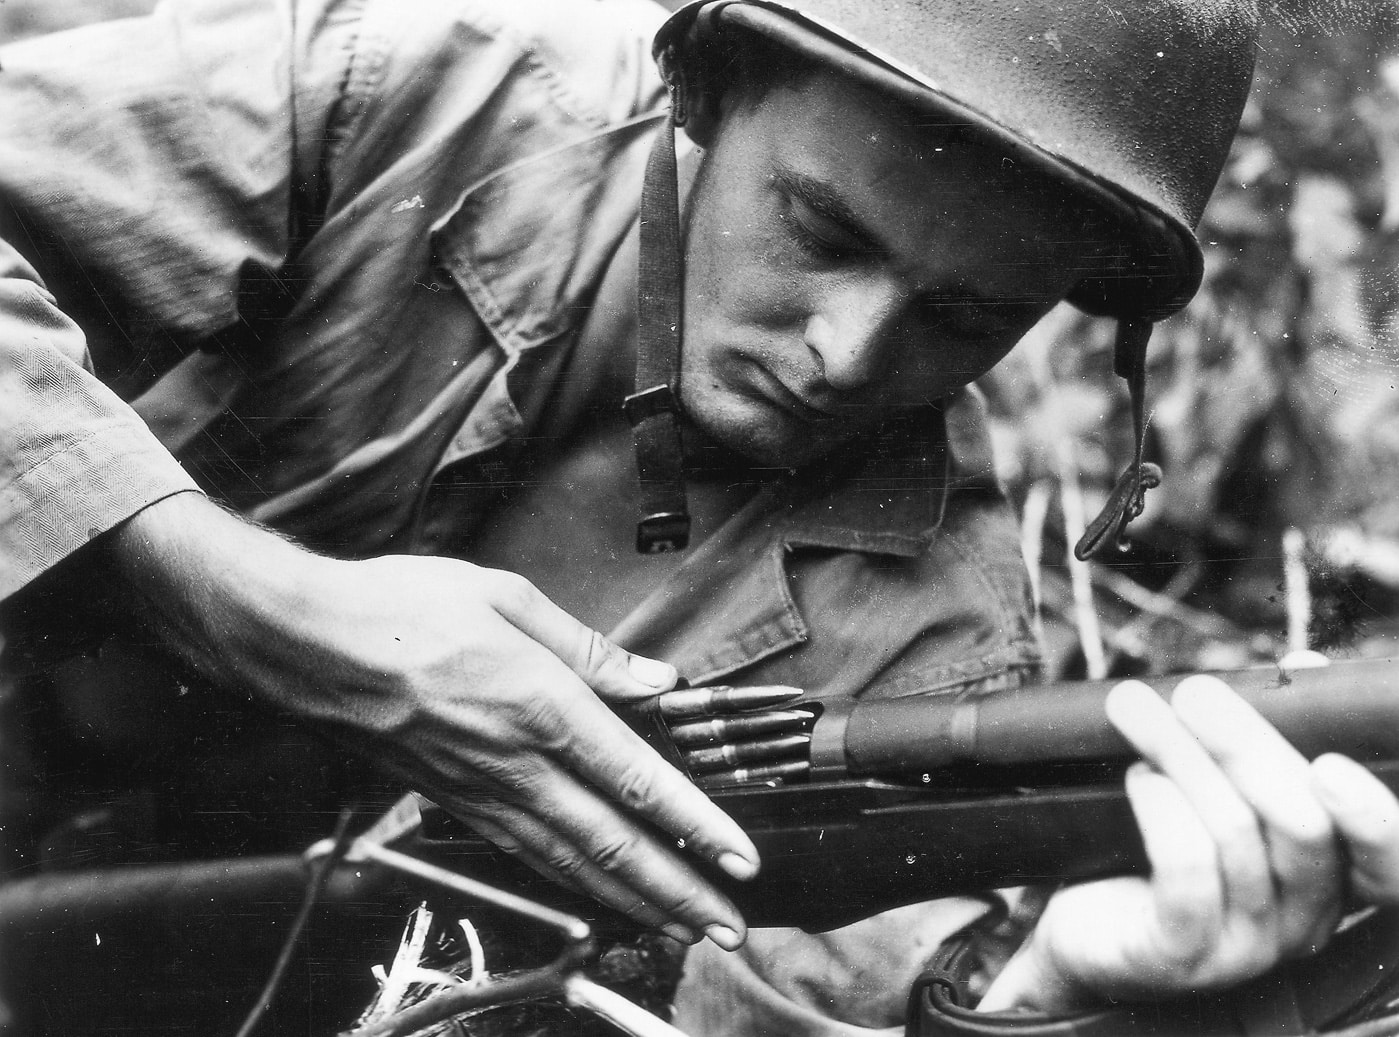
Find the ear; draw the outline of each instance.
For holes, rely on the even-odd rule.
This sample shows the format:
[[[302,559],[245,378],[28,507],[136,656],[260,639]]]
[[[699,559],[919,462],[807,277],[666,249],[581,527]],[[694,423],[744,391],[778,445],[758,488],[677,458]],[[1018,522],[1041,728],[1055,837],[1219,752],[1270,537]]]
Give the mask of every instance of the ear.
[[[710,148],[716,136],[721,116],[721,106],[715,91],[703,89],[701,84],[687,84],[682,108],[677,108],[677,112],[683,111],[684,115],[681,125],[692,141],[701,148]],[[672,94],[673,104],[676,97]]]
[[[669,94],[676,125],[683,128],[692,141],[701,148],[708,148],[715,138],[721,113],[721,92],[715,89],[712,75],[702,62],[695,62],[683,70],[674,60],[672,54],[668,53],[662,58],[661,69]]]

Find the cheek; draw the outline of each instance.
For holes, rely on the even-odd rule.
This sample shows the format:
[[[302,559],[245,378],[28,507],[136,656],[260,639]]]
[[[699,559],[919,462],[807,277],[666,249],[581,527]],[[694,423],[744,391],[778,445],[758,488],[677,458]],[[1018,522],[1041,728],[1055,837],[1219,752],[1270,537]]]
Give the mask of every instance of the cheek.
[[[902,344],[890,369],[885,384],[886,395],[897,407],[918,406],[945,396],[984,375],[1004,357],[1014,343],[1001,341],[976,345],[943,341],[934,335],[924,335]]]
[[[735,218],[725,219],[721,217],[692,226],[687,250],[686,275],[687,324],[693,314],[712,332],[724,328],[731,333],[740,328],[769,332],[803,325],[807,309],[804,279],[781,242],[752,223]]]

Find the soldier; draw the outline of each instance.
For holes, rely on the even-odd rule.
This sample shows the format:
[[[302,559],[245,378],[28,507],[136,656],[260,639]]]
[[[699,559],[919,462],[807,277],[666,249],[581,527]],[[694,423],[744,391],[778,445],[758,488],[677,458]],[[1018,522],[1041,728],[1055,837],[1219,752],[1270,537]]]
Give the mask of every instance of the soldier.
[[[0,58],[0,190],[8,205],[0,299],[0,578],[12,654],[61,639],[92,600],[217,688],[186,697],[160,687],[62,698],[110,759],[133,759],[171,731],[257,725],[229,718],[237,696],[309,724],[432,797],[505,848],[678,940],[738,948],[744,922],[685,859],[696,853],[741,879],[760,865],[744,833],[642,744],[607,708],[689,681],[793,684],[817,696],[984,693],[1022,681],[1037,665],[1012,523],[986,469],[974,407],[962,391],[1061,299],[1120,321],[1117,366],[1132,387],[1139,450],[1083,551],[1110,542],[1160,476],[1140,456],[1144,356],[1152,322],[1183,306],[1201,277],[1192,230],[1220,168],[1248,88],[1254,27],[1250,2],[1031,5],[717,2],[692,4],[664,24],[646,0],[601,3],[210,0],[9,49]],[[1313,770],[1221,692],[1207,703],[1187,690],[1172,709],[1129,688],[1116,697],[1116,720],[1150,762],[1130,779],[1155,874],[1064,891],[988,990],[984,1008],[1058,1011],[1231,984],[1323,941],[1338,914],[1347,846],[1360,867],[1393,849],[1354,822],[1346,804],[1395,805],[1342,763]],[[833,1032],[888,1021],[859,997],[806,1005],[769,939],[738,959],[699,953],[691,974],[749,1006],[727,1031]],[[986,912],[981,901],[931,906],[909,927],[885,921],[872,940],[907,966]],[[209,795],[196,757],[161,760],[165,785]],[[168,719],[159,732],[121,721],[127,693]],[[296,779],[332,803],[348,791],[311,765]],[[266,803],[253,825],[304,835]],[[647,61],[653,35],[672,114]],[[1372,896],[1393,894],[1382,866]]]

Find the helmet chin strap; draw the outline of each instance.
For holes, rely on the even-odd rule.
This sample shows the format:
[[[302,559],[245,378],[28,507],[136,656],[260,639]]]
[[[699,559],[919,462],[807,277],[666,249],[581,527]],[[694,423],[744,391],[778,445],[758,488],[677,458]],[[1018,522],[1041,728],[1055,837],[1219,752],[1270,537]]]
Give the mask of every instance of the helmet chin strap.
[[[679,421],[679,369],[683,311],[682,259],[676,158],[674,140],[677,117],[675,107],[652,146],[644,176],[640,210],[638,296],[638,333],[635,391],[624,400],[624,412],[633,430],[641,493],[641,507],[635,549],[644,555],[682,550],[688,546],[690,532]]]
[[[1160,485],[1163,476],[1160,467],[1143,459],[1145,432],[1145,380],[1147,347],[1153,327],[1151,320],[1138,318],[1119,320],[1114,360],[1114,371],[1126,380],[1130,393],[1134,432],[1134,458],[1119,479],[1104,508],[1088,526],[1074,548],[1074,554],[1081,562],[1097,556],[1111,544],[1119,550],[1126,550],[1125,527],[1143,511],[1146,491]]]

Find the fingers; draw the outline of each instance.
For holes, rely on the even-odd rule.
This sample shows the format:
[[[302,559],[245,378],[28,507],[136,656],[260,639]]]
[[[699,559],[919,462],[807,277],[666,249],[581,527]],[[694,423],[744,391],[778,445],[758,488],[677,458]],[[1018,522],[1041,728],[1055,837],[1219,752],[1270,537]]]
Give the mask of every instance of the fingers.
[[[759,853],[747,834],[681,773],[664,760],[610,710],[595,701],[574,703],[577,722],[569,722],[559,754],[570,762],[580,776],[624,808],[658,826],[691,851],[709,859],[734,878],[746,881],[758,872]]]
[[[681,942],[694,943],[701,931],[727,950],[742,944],[746,931],[740,915],[731,903],[653,836],[558,769],[541,773],[528,791],[528,806],[517,807],[484,800],[457,806],[479,831],[538,871],[592,897],[643,924],[662,930]]]
[[[541,875],[581,895],[589,896],[618,910],[644,925],[664,932],[681,943],[692,944],[699,938],[693,929],[672,920],[639,898],[616,879],[599,870],[594,882],[585,885],[577,879],[560,872],[526,845],[525,841],[503,825],[476,815],[469,822],[478,832],[498,847],[515,857]],[[622,905],[635,905],[624,911]],[[531,836],[530,843],[539,841]]]
[[[584,625],[554,603],[528,581],[510,574],[498,574],[507,589],[497,602],[501,614],[523,632],[548,649],[602,697],[617,701],[645,698],[674,687],[678,674],[671,664],[626,652],[596,631]]]
[[[1171,704],[1186,726],[1199,738],[1258,818],[1267,843],[1269,865],[1279,900],[1279,937],[1284,953],[1310,952],[1326,942],[1340,915],[1341,861],[1330,816],[1315,794],[1307,761],[1269,722],[1218,678],[1197,675],[1179,683]]]
[[[1360,764],[1337,754],[1328,754],[1317,758],[1310,766],[1315,792],[1328,811],[1348,850],[1350,859],[1349,879],[1354,892],[1368,903],[1387,905],[1399,904],[1399,803],[1383,783]]]
[[[1169,707],[1144,685],[1134,682],[1116,688],[1109,700],[1109,713],[1127,738],[1179,788],[1214,840],[1223,887],[1227,923],[1237,928],[1237,940],[1267,941],[1282,955],[1308,951],[1325,942],[1339,916],[1340,863],[1329,815],[1316,795],[1307,763],[1260,715],[1215,677],[1193,677],[1179,683]]]
[[[1136,763],[1126,773],[1126,791],[1140,829],[1152,873],[1155,900],[1166,932],[1177,942],[1177,951],[1189,959],[1197,956],[1210,934],[1219,932],[1224,914],[1225,891],[1217,864],[1213,837],[1179,786],[1148,764]]]
[[[736,879],[752,878],[758,867],[758,851],[740,827],[635,733],[598,696],[621,700],[653,696],[674,686],[678,675],[670,665],[627,653],[562,610],[524,578],[496,570],[478,570],[474,590],[484,589],[492,610],[510,628],[497,636],[500,672],[509,679],[502,685],[491,672],[482,679],[496,681],[509,723],[491,746],[498,783],[494,801],[467,815],[491,817],[523,850],[522,856],[646,924],[678,922],[692,931],[709,931],[723,947],[742,943],[743,921],[730,902],[677,855],[676,844],[713,862]],[[515,632],[527,639],[514,645]]]
[[[1266,910],[1273,893],[1264,838],[1253,813],[1203,745],[1184,725],[1168,704],[1147,685],[1131,680],[1115,687],[1107,698],[1107,715],[1144,758],[1176,783],[1216,842],[1219,867],[1230,907],[1251,917]]]
[[[553,733],[555,757],[609,799],[650,822],[738,880],[750,879],[759,867],[759,855],[749,836],[685,777],[665,761],[593,695],[569,694],[556,697],[559,720]],[[529,582],[509,574],[498,574],[507,591],[496,596],[502,616],[553,654],[597,693],[614,700],[648,697],[674,686],[678,674],[669,664],[627,653],[553,604]]]

